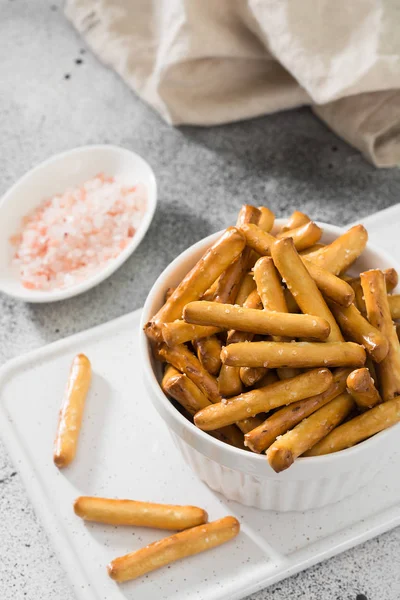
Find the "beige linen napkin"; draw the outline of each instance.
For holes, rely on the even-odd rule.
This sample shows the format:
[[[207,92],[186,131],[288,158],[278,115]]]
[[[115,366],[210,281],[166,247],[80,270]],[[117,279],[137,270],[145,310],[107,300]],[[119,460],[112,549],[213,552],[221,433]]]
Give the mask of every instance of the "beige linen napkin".
[[[132,88],[171,124],[215,125],[307,104],[313,105],[314,112],[344,139],[361,150],[366,157],[377,166],[387,167],[400,164],[400,4],[395,0],[338,0],[334,2],[319,0],[66,0],[66,14],[100,58],[119,73]]]

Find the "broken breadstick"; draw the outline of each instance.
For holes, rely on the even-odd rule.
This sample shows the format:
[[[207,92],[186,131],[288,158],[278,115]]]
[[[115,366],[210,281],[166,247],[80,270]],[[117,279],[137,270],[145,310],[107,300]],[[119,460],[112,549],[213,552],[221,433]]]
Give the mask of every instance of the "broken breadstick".
[[[307,258],[316,264],[330,271],[335,275],[339,275],[347,270],[350,266],[362,253],[366,246],[368,238],[368,234],[365,228],[361,225],[356,225],[337,238],[332,243],[313,253],[308,254]]]

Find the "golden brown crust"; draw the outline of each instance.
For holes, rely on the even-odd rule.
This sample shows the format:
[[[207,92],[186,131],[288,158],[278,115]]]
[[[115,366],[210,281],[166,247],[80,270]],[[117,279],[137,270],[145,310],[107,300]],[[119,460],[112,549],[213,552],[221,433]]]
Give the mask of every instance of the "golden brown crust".
[[[359,409],[363,411],[376,405],[382,401],[379,393],[374,384],[374,381],[368,369],[367,368],[363,368],[352,371],[347,378],[347,389],[354,399]]]
[[[340,326],[343,333],[347,338],[363,346],[375,362],[381,362],[387,355],[389,348],[389,343],[387,339],[378,329],[373,326],[362,316],[360,312],[353,304],[348,307],[338,306],[333,303],[329,303],[330,308]]]
[[[296,248],[299,252],[308,248],[312,246],[319,241],[322,235],[322,230],[316,223],[312,222],[307,222],[307,223],[295,229],[292,229],[288,231],[282,232],[276,236],[278,240],[279,239],[292,238]]]
[[[395,424],[400,421],[400,397],[398,396],[390,400],[377,405],[373,408],[339,426],[326,437],[307,452],[304,456],[315,456],[327,454],[339,451],[350,447]]]
[[[222,362],[230,366],[242,367],[242,366],[274,368],[286,367],[301,368],[332,367],[343,367],[347,366],[360,367],[364,365],[366,357],[364,348],[352,342],[325,342],[322,347],[320,343],[306,342],[251,342],[232,344],[222,349],[221,355]]]
[[[209,431],[273,409],[283,405],[292,403],[297,401],[325,391],[330,385],[332,381],[332,373],[327,369],[316,369],[302,374],[290,380],[279,381],[266,387],[249,391],[227,401],[218,403],[201,410],[194,417],[195,424],[201,429]]]
[[[330,244],[314,253],[308,255],[308,259],[312,260],[315,264],[326,269],[336,275],[344,273],[350,266],[362,253],[366,246],[368,238],[368,234],[365,228],[361,225],[356,225],[340,236]]]
[[[228,329],[234,329],[255,334],[270,335],[280,335],[290,337],[303,337],[323,340],[327,338],[330,332],[330,325],[325,319],[307,314],[295,314],[264,311],[231,305],[212,302],[200,301],[186,304],[183,315],[186,322],[202,325],[211,325]]]
[[[330,333],[327,341],[332,342],[343,341],[343,337],[337,324],[314,280],[309,273],[301,258],[296,251],[292,240],[289,238],[276,241],[271,250],[273,260],[282,277],[286,282],[288,288],[292,294],[303,313],[310,315],[314,315],[326,320],[330,326]]]
[[[186,374],[200,389],[207,398],[212,402],[216,402],[220,401],[221,397],[219,393],[217,381],[201,364],[197,358],[186,346],[181,345],[170,348],[165,345],[159,351],[160,356],[167,362],[173,366],[178,370]]]
[[[274,442],[267,450],[267,456],[269,464],[276,472],[280,472],[291,466],[296,458],[301,455],[326,436],[349,415],[354,405],[354,401],[348,393],[344,392],[319,409],[310,416],[302,421],[293,429],[289,431]]]
[[[206,511],[194,506],[183,506],[151,503],[124,499],[116,499],[82,496],[75,500],[74,505],[75,514],[85,520],[114,525],[128,525],[180,531],[206,523],[208,518]]]
[[[245,435],[245,445],[255,452],[260,453],[267,449],[276,439],[279,436],[290,430],[304,419],[329,402],[337,396],[346,390],[346,380],[350,370],[345,368],[335,370],[337,371],[333,375],[333,381],[327,390],[322,393],[286,406],[276,411],[270,416],[258,427]]]
[[[367,312],[368,320],[387,338],[389,345],[389,349],[386,356],[376,367],[379,378],[380,388],[381,395],[384,401],[389,400],[400,393],[400,347],[399,340],[396,334],[390,311],[384,274],[380,270],[374,269],[360,274]]]
[[[113,560],[107,567],[109,576],[116,581],[122,582],[137,578],[147,573],[183,558],[197,554],[220,545],[234,538],[240,532],[240,523],[233,517],[226,517],[216,521],[195,527],[155,542],[139,550]]]
[[[285,226],[282,227],[281,232],[282,233],[286,232],[293,229],[296,229],[310,222],[312,220],[305,213],[295,210],[291,215],[287,221]]]
[[[60,468],[68,466],[75,458],[85,403],[91,380],[91,365],[89,359],[83,354],[78,354],[73,360],[70,371],[66,390],[60,411],[58,424],[54,447],[53,459],[55,464]]]

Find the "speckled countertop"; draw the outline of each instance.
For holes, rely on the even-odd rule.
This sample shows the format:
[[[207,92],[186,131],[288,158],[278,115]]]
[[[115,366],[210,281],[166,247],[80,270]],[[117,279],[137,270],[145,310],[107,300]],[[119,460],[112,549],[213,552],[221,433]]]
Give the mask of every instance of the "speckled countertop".
[[[112,143],[136,150],[151,163],[159,181],[159,205],[153,224],[137,252],[116,274],[95,289],[77,298],[51,305],[27,305],[0,295],[0,363],[29,350],[116,317],[141,306],[153,281],[171,259],[193,242],[233,221],[241,203],[267,203],[280,216],[298,207],[319,219],[343,224],[398,202],[400,197],[400,170],[377,170],[365,162],[358,152],[340,141],[305,109],[211,129],[186,128],[172,129],[135,97],[119,78],[100,64],[85,47],[63,16],[60,4],[41,0],[0,0],[1,24],[0,49],[0,127],[2,134],[0,180],[0,194],[29,168],[53,154],[80,145],[95,143]],[[0,600],[73,600],[73,594],[51,546],[30,505],[19,476],[0,441]],[[400,532],[399,528],[253,596],[251,600],[366,600],[398,600],[400,596]]]

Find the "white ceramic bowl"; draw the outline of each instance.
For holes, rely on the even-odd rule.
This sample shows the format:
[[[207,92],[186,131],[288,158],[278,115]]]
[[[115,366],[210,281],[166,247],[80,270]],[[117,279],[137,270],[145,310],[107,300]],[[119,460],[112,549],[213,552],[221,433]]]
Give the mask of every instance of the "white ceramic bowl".
[[[324,506],[352,494],[374,477],[398,445],[400,433],[400,423],[353,447],[334,454],[318,457],[300,458],[287,470],[278,474],[273,471],[264,455],[259,455],[235,448],[217,440],[197,428],[178,412],[161,390],[161,367],[152,357],[148,341],[142,330],[141,339],[144,372],[153,404],[169,428],[173,438],[182,455],[198,476],[214,490],[235,501],[266,510],[289,511],[301,511]],[[142,315],[142,327],[157,311],[163,303],[167,288],[176,286],[209,246],[218,238],[220,232],[202,240],[185,251],[172,262],[159,277],[148,295]],[[356,273],[371,268],[383,268],[394,267],[400,271],[400,266],[381,250],[369,244],[355,266]],[[324,230],[322,241],[328,244],[345,230],[335,226],[320,223]]]
[[[104,280],[120,267],[138,246],[148,229],[153,217],[157,202],[157,190],[155,176],[149,164],[137,154],[126,149],[108,145],[96,145],[77,148],[55,156],[40,164],[27,173],[8,190],[0,202],[0,291],[22,300],[38,303],[62,300],[79,294],[88,290]],[[143,183],[147,191],[147,207],[136,233],[127,247],[103,268],[83,281],[64,289],[47,291],[30,290],[23,287],[19,277],[18,269],[11,265],[15,250],[9,241],[10,236],[20,230],[22,218],[29,213],[44,199],[69,188],[79,186],[100,172],[117,177],[125,184],[131,186],[137,183]]]

